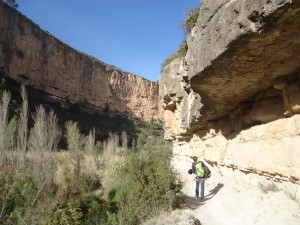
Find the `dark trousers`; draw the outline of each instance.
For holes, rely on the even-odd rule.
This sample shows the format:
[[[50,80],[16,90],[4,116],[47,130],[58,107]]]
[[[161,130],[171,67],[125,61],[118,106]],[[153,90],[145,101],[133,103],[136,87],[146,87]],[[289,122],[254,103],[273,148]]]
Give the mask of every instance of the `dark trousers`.
[[[201,199],[204,199],[204,186],[205,180],[204,178],[200,178],[199,182],[197,179],[196,184],[196,197],[199,197],[199,186],[201,186]]]

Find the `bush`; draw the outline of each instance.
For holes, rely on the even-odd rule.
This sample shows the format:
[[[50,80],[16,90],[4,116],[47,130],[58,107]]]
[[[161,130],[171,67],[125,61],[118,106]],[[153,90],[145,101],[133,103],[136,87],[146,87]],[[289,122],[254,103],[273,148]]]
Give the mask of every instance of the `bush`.
[[[69,225],[67,224],[77,225],[104,224],[108,223],[109,213],[115,213],[116,209],[115,204],[109,203],[102,199],[94,195],[89,195],[77,200],[71,200],[64,204],[58,205],[49,216],[48,223],[50,225]]]
[[[37,191],[37,187],[35,183],[32,179],[28,177],[20,178],[13,178],[8,180],[0,187],[0,203],[1,211],[0,220],[0,224],[17,224],[19,217],[23,215],[32,208],[32,204],[34,201]]]
[[[195,25],[199,16],[199,9],[200,9],[198,6],[197,8],[189,10],[189,12],[188,12],[186,17],[183,23],[183,28],[186,34],[190,33],[193,28]]]
[[[180,58],[185,57],[187,52],[188,48],[186,40],[184,40],[179,46],[176,52],[172,53],[168,58],[166,58],[162,64],[162,66],[161,73],[163,69],[166,65],[167,65],[171,63],[175,58]]]
[[[50,218],[49,225],[70,225],[68,224],[76,225],[80,225],[83,217],[83,213],[81,211],[80,207],[79,202],[75,201],[71,201],[66,204],[61,206],[58,206],[51,215]]]
[[[126,221],[130,224],[136,224],[145,219],[157,214],[162,210],[169,210],[178,207],[181,199],[181,193],[180,191],[182,186],[178,179],[177,175],[173,171],[171,167],[171,150],[158,148],[136,153],[129,155],[127,160],[117,166],[113,167],[115,174],[114,179],[115,185],[109,193],[109,200],[115,202],[119,208],[118,215],[114,215],[114,220],[118,219],[119,224],[127,224]],[[130,218],[126,217],[124,211],[126,215],[130,215]],[[118,164],[118,161],[114,162]]]
[[[89,193],[97,189],[101,186],[101,183],[98,177],[94,174],[90,174],[86,172],[82,172],[78,175],[72,167],[72,166],[68,164],[64,164],[63,172],[62,176],[63,180],[59,185],[60,187],[57,194],[61,197],[60,198],[66,201],[74,197],[79,197],[86,193]]]
[[[0,224],[14,225],[27,224],[35,225],[40,224],[78,224],[82,225],[95,224],[109,225],[114,224],[138,224],[144,219],[158,212],[162,209],[169,209],[178,206],[181,185],[172,170],[170,163],[171,153],[166,146],[159,145],[162,128],[158,125],[142,123],[137,120],[135,126],[140,127],[139,134],[134,130],[129,134],[135,136],[129,142],[127,132],[122,132],[121,138],[115,133],[111,133],[105,143],[98,142],[95,147],[95,131],[90,132],[87,137],[81,134],[77,123],[71,122],[66,123],[66,135],[65,139],[69,151],[56,152],[58,140],[60,133],[58,127],[58,119],[53,111],[41,106],[37,109],[30,122],[31,131],[30,142],[28,138],[28,118],[29,112],[27,95],[24,85],[18,100],[23,100],[23,104],[19,110],[16,117],[8,115],[8,101],[3,101],[5,106],[0,113],[1,120],[0,137],[0,165]],[[102,187],[100,180],[105,173],[111,175],[108,185],[113,182],[108,201],[90,194]]]
[[[185,19],[182,24],[182,28],[183,28],[185,34],[189,34],[195,25],[199,16],[200,7],[197,7],[197,8],[189,10]],[[164,67],[169,64],[176,58],[185,57],[187,52],[188,48],[186,40],[184,40],[180,45],[177,50],[177,51],[173,53],[168,57],[166,58],[162,64],[161,72],[162,72]]]

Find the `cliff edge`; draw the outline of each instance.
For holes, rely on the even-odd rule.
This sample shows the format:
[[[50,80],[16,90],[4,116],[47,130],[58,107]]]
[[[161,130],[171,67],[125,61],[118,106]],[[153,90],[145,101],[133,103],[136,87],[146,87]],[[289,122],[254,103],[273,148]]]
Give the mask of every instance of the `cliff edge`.
[[[134,115],[146,121],[162,119],[161,111],[159,107],[158,84],[147,80],[102,62],[70,47],[40,28],[30,20],[1,1],[0,4],[0,71],[20,82],[59,98],[74,102],[84,103],[99,109],[106,109],[118,112],[130,112]]]

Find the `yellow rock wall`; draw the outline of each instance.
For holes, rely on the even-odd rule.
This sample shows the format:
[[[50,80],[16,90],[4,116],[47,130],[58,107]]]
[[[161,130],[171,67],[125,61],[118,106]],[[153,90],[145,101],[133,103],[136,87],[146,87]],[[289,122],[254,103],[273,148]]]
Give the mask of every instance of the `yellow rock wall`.
[[[287,180],[299,182],[300,174],[300,156],[299,152],[300,140],[300,115],[294,115],[292,118],[281,119],[265,124],[256,126],[242,131],[236,135],[229,138],[212,129],[203,137],[195,135],[188,141],[178,141],[174,142],[174,153],[180,155],[196,155],[202,159],[225,166],[239,169],[246,172],[254,172],[268,176],[274,179],[283,180]]]

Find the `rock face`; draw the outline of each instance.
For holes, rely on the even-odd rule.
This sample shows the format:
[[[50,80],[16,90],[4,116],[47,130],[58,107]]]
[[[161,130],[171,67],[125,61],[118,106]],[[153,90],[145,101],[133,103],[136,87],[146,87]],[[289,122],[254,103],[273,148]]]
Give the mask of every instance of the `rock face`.
[[[76,50],[70,47],[41,29],[31,21],[16,11],[1,2],[0,3],[0,70],[16,80],[43,91],[51,95],[74,102],[79,102],[87,104],[100,109],[107,109],[119,112],[130,112],[140,118],[148,121],[151,119],[158,120],[162,119],[161,112],[158,105],[158,84],[121,70],[112,66],[106,64],[94,58]]]
[[[296,115],[290,118],[277,120],[266,124],[254,126],[248,129],[242,131],[234,137],[227,138],[220,132],[216,132],[212,130],[203,137],[194,134],[190,141],[182,141],[174,143],[174,153],[181,155],[197,155],[213,163],[232,168],[237,168],[245,172],[252,172],[260,174],[279,180],[283,180],[297,182],[300,177],[300,171],[299,167],[300,163],[299,145],[300,141],[300,115]]]
[[[165,138],[174,142],[174,149],[176,153],[202,155],[208,160],[243,170],[254,171],[274,175],[295,181],[300,180],[300,162],[298,158],[300,151],[300,131],[294,127],[300,127],[299,117],[295,114],[300,114],[300,1],[294,0],[221,0],[213,1],[203,0],[201,3],[199,17],[195,26],[187,38],[188,48],[186,57],[176,59],[164,68],[160,81],[160,93],[164,110],[165,126]]]

